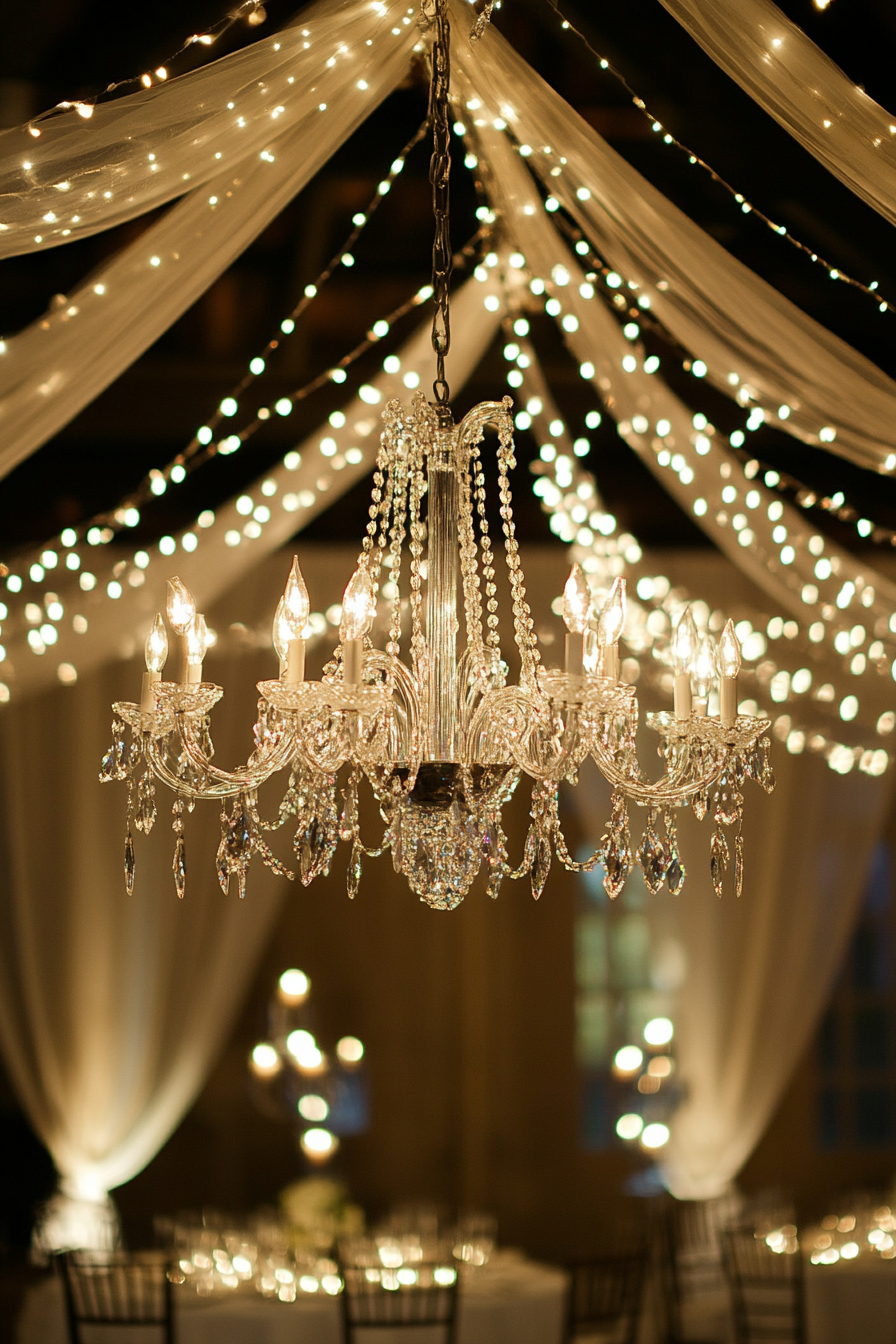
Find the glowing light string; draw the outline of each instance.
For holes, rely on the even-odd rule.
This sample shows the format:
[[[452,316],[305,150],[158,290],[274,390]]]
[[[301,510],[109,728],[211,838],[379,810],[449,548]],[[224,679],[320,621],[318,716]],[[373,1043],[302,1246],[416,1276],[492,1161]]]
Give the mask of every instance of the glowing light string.
[[[637,94],[621,71],[595,48],[584,34],[562,11],[556,0],[546,0],[560,20],[562,29],[571,32],[587,49],[596,60],[601,71],[613,77],[630,97],[633,104],[651,125],[652,132],[661,136],[662,142],[686,155],[690,165],[699,167],[732,198],[743,214],[753,216],[826,272],[828,277],[858,290],[873,299],[880,312],[896,312],[896,306],[882,297],[876,280],[867,284],[853,277],[818,254],[817,250],[802,242],[784,225],[776,222],[750,201],[696,152],[676,137],[649,109],[645,101]]]
[[[26,127],[35,139],[41,135],[42,123],[72,108],[85,119],[91,118],[95,106],[106,101],[111,94],[130,85],[149,88],[158,83],[164,83],[174,73],[171,68],[181,56],[197,47],[207,49],[242,19],[254,27],[264,22],[267,16],[262,0],[246,0],[234,10],[201,33],[192,33],[173,53],[151,69],[140,74],[111,82],[102,90],[87,98],[64,101],[30,119]]]

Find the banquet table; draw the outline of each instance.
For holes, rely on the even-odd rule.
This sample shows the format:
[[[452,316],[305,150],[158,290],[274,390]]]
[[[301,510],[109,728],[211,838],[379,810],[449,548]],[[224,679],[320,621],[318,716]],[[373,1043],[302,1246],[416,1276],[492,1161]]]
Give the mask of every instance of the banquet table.
[[[458,1313],[457,1344],[561,1344],[566,1280],[564,1271],[500,1252],[491,1263],[462,1277]],[[292,1305],[269,1300],[244,1290],[223,1296],[200,1298],[191,1289],[179,1288],[175,1294],[177,1344],[342,1344],[341,1304],[337,1298],[304,1294]],[[55,1277],[30,1290],[18,1325],[17,1344],[68,1344],[61,1285]],[[129,1329],[99,1327],[84,1330],[85,1344],[134,1344],[141,1337]],[[395,1334],[395,1344],[432,1344],[434,1331],[403,1329]],[[375,1344],[393,1344],[393,1332],[377,1330]]]
[[[830,1265],[805,1265],[805,1284],[808,1344],[873,1344],[894,1344],[896,1340],[896,1261],[884,1261],[874,1254],[866,1253],[855,1260],[842,1260]]]

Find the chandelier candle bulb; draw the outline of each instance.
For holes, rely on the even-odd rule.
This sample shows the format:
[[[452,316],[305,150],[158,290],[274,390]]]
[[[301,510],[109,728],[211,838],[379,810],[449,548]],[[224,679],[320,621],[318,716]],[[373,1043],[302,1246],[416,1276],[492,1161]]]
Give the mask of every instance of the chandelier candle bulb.
[[[708,635],[703,635],[699,641],[696,654],[692,664],[692,684],[695,698],[693,704],[694,712],[700,717],[706,717],[708,713],[708,701],[710,692],[717,675],[715,647]]]
[[[677,719],[684,720],[689,718],[691,711],[691,674],[699,640],[695,622],[690,607],[686,607],[679,620],[673,639],[674,689],[674,712]]]
[[[146,670],[143,675],[141,703],[141,711],[151,713],[155,708],[153,687],[160,682],[162,672],[168,656],[168,640],[162,616],[157,613],[145,645]]]
[[[286,667],[281,666],[281,679],[294,684],[304,681],[305,645],[303,632],[307,624],[310,612],[310,598],[296,556],[294,556],[290,573],[282,601],[286,618],[291,628],[291,636],[287,643]]]
[[[599,624],[599,640],[601,647],[600,674],[604,679],[618,681],[620,677],[620,657],[618,643],[625,623],[626,607],[626,587],[624,579],[617,577],[614,582],[600,615]]]
[[[196,614],[190,628],[185,637],[187,654],[187,668],[186,685],[195,686],[202,682],[202,664],[208,643],[208,633],[205,619],[202,614]]]
[[[346,588],[343,596],[340,635],[343,646],[343,681],[348,686],[359,686],[362,680],[363,640],[370,630],[376,613],[376,592],[370,574],[363,564],[358,567]]]
[[[196,612],[196,604],[191,592],[179,577],[175,576],[167,581],[167,594],[166,611],[169,623],[176,634],[180,637],[178,681],[182,686],[189,683],[188,633],[193,623]]]
[[[580,677],[584,675],[584,650],[585,630],[591,603],[590,587],[581,568],[577,562],[572,568],[564,588],[562,603],[562,615],[567,628],[565,651],[565,665],[566,675]]]
[[[737,718],[737,679],[741,664],[739,641],[735,633],[733,621],[728,619],[719,640],[717,659],[720,673],[720,718],[723,723],[734,723]]]

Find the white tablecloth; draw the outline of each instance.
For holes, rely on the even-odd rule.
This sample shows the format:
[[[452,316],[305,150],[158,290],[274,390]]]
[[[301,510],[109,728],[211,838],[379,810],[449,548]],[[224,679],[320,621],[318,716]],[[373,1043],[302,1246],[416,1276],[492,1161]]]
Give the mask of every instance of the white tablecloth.
[[[884,1261],[867,1252],[854,1261],[840,1261],[832,1265],[807,1265],[805,1271],[808,1344],[894,1344],[896,1340],[896,1261]]]
[[[461,1288],[457,1337],[458,1344],[561,1344],[566,1276],[560,1270],[499,1254],[495,1262],[465,1278]],[[342,1344],[341,1304],[337,1299],[303,1295],[295,1304],[281,1304],[240,1292],[222,1299],[201,1299],[185,1288],[176,1291],[177,1344]],[[29,1291],[18,1326],[18,1344],[68,1344],[60,1282],[49,1280]],[[86,1344],[149,1344],[152,1333],[99,1327],[93,1332],[84,1331]],[[403,1330],[396,1333],[396,1344],[419,1344],[433,1344],[435,1332]],[[387,1331],[376,1331],[376,1344],[393,1344]]]

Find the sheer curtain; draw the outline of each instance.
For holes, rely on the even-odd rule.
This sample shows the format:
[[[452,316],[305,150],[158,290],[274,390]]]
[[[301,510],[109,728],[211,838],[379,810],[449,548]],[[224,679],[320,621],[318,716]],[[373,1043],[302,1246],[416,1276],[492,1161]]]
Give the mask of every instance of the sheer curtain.
[[[724,0],[659,0],[698,44],[766,111],[850,189],[892,223],[896,223],[896,117],[874,101],[804,34],[771,0],[739,0],[735,6]]]
[[[109,741],[110,701],[121,697],[135,672],[116,664],[68,691],[58,690],[11,709],[0,719],[0,778],[3,886],[0,908],[0,1047],[18,1097],[57,1165],[63,1201],[54,1209],[58,1233],[91,1238],[105,1218],[107,1192],[132,1178],[154,1157],[192,1104],[227,1037],[287,885],[259,866],[245,902],[221,892],[215,873],[218,821],[215,808],[199,808],[187,821],[188,879],[185,899],[177,901],[171,870],[172,838],[164,790],[158,793],[159,814],[151,837],[137,836],[137,875],[134,896],[125,894],[122,861],[125,798],[120,787],[99,785],[97,763]],[[222,759],[247,754],[231,725],[251,717],[253,672],[261,676],[271,659],[245,656],[220,658],[214,675],[249,687],[246,714],[222,717],[217,735]],[[273,576],[261,569],[213,615],[220,623],[265,601]]]
[[[821,761],[776,752],[773,760],[779,785],[771,797],[760,797],[754,789],[745,811],[746,877],[742,899],[715,899],[705,864],[688,862],[688,877],[678,905],[681,934],[687,953],[687,974],[677,1012],[676,1053],[686,1100],[674,1116],[664,1163],[668,1187],[680,1198],[709,1199],[724,1193],[759,1141],[820,1018],[856,916],[874,848],[881,837],[893,795],[892,780],[839,779]],[[679,827],[685,854],[699,853],[697,821],[683,817]]]

